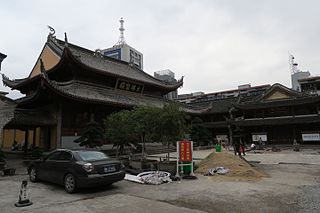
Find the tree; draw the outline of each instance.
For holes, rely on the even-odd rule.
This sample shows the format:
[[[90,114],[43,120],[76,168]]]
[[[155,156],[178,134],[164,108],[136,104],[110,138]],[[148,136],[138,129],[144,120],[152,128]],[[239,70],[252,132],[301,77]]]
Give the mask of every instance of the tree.
[[[120,150],[123,150],[124,146],[140,141],[142,144],[142,161],[144,158],[145,142],[161,141],[168,144],[168,153],[170,149],[170,144],[184,137],[184,134],[187,128],[186,127],[185,114],[179,110],[179,106],[175,104],[167,104],[163,108],[149,107],[138,107],[130,111],[122,111],[114,113],[107,117],[105,122],[107,139],[114,143]]]
[[[185,134],[188,130],[186,123],[186,116],[184,112],[179,109],[179,105],[175,103],[171,103],[164,106],[159,117],[159,124],[157,127],[157,133],[160,137],[163,142],[167,144],[168,150],[168,161],[170,158],[170,144],[174,143],[178,140],[180,140],[184,138]]]
[[[197,117],[193,119],[191,123],[191,134],[190,136],[192,141],[197,142],[198,142],[199,145],[208,145],[209,142],[211,138],[211,134],[209,130],[203,126],[203,121],[198,117]]]
[[[137,138],[134,127],[134,123],[132,117],[132,112],[127,110],[123,110],[123,111],[113,113],[108,116],[105,121],[106,131],[106,136],[108,140],[116,146],[117,152],[117,158],[120,150],[120,153],[122,153],[124,149],[125,146],[129,146],[130,144],[134,144],[137,142]]]
[[[103,129],[100,125],[100,124],[95,121],[94,122],[94,117],[92,113],[90,120],[85,129],[81,135],[81,137],[73,141],[76,143],[79,143],[80,146],[83,146],[93,148],[98,146],[102,146],[104,142],[105,138]]]
[[[159,126],[159,117],[161,113],[161,109],[160,108],[150,107],[138,107],[131,111],[132,115],[132,118],[134,122],[134,131],[141,140],[142,146],[142,156],[141,160],[143,160],[145,155],[145,142],[149,141],[153,141],[156,137],[157,126]]]

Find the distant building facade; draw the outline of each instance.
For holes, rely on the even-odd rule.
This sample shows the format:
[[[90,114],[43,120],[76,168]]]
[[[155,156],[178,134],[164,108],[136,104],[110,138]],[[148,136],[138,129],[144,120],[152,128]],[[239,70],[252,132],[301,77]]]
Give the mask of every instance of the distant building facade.
[[[320,76],[313,76],[315,77],[310,77],[301,79],[298,81],[301,88],[301,91],[306,93],[316,95],[320,95]]]
[[[167,69],[166,70],[162,70],[160,71],[154,72],[154,77],[161,80],[170,83],[174,83],[178,81],[175,79],[175,75],[171,70]],[[165,95],[165,98],[169,100],[173,100],[178,98],[178,94],[177,90],[175,90]]]
[[[251,84],[244,84],[238,86],[238,89],[226,90],[217,92],[209,93],[206,94],[202,92],[197,92],[188,94],[184,94],[178,95],[177,101],[181,102],[182,103],[196,103],[205,102],[223,99],[228,98],[232,98],[237,97],[240,95],[250,96],[264,92],[266,89],[271,88],[269,84],[251,87]]]
[[[103,55],[110,57],[127,62],[132,64],[142,70],[143,70],[143,54],[125,43],[121,43],[123,44],[119,44],[107,49],[102,50]]]

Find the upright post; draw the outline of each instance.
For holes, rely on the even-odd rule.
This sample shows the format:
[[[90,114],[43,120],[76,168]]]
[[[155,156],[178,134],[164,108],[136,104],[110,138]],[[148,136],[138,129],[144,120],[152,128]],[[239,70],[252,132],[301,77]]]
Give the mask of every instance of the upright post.
[[[176,175],[174,175],[178,178],[180,178],[179,169],[179,157],[180,153],[179,146],[179,141],[176,142],[177,151],[176,166]]]
[[[193,141],[191,141],[191,153],[192,153],[191,157],[192,155],[191,160],[191,169],[190,176],[195,176],[194,172],[192,171],[194,170],[193,167]]]

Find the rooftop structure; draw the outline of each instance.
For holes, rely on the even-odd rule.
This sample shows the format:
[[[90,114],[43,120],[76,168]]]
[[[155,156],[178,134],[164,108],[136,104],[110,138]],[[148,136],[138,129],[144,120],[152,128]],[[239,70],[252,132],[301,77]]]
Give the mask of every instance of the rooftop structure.
[[[226,90],[217,92],[209,93],[206,94],[202,92],[187,94],[178,95],[178,101],[184,103],[193,103],[206,102],[215,100],[219,100],[227,98],[232,98],[240,96],[238,95],[248,96],[260,94],[264,92],[272,86],[268,84],[256,86],[252,87],[251,86],[250,84],[243,84],[245,85],[240,85],[239,84],[238,89]]]
[[[295,62],[295,57],[293,55],[289,55],[289,63],[291,75],[292,90],[293,89],[297,91],[301,91],[300,85],[299,83],[299,79],[303,79],[308,77],[310,76],[310,72],[308,71],[303,71],[298,68],[298,63]]]
[[[166,82],[173,83],[178,81],[175,78],[175,73],[168,69],[165,70],[161,70],[161,71],[154,72],[154,77],[158,79],[162,80]],[[170,100],[176,99],[178,97],[178,93],[177,90],[175,90],[165,95],[166,98]]]
[[[134,48],[130,46],[125,42],[124,33],[124,21],[122,17],[120,20],[120,29],[119,27],[120,34],[118,42],[113,46],[113,47],[101,50],[98,49],[97,51],[102,53],[103,55],[117,59],[125,61],[137,67],[142,70],[143,70],[143,54]]]
[[[320,76],[313,76],[315,77],[311,77],[300,79],[298,81],[301,88],[301,91],[307,93],[316,95],[320,95]]]

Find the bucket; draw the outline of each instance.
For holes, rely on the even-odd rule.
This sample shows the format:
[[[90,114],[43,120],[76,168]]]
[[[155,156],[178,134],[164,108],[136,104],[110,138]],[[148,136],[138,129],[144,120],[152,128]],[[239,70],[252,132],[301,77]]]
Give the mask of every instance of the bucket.
[[[221,145],[217,145],[215,146],[216,152],[221,152]]]

